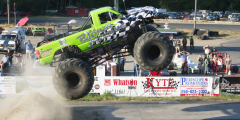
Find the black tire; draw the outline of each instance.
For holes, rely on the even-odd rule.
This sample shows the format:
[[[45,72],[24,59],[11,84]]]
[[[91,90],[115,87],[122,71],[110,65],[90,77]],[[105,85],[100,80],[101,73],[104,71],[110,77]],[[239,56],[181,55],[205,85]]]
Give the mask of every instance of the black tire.
[[[143,33],[145,34],[141,35],[135,43],[133,52],[134,54],[135,59],[137,62],[141,67],[143,69],[147,71],[157,71],[165,69],[171,62],[173,57],[174,53],[175,50],[168,37],[163,34],[160,33],[155,31],[154,32],[150,31],[152,32]]]
[[[134,30],[130,31],[130,32],[127,39],[128,43],[126,44],[129,45],[130,47],[134,47],[134,45],[138,38],[143,34],[142,30],[138,28],[138,24],[136,23],[135,23],[130,27],[136,27]],[[158,31],[155,27],[147,25],[146,26],[147,31]]]
[[[59,94],[68,99],[78,99],[83,97],[89,93],[92,88],[94,81],[94,75],[91,67],[85,62],[80,59],[72,58],[71,59],[67,59],[63,61],[58,64],[55,69],[55,73],[53,79],[53,83],[54,87]]]

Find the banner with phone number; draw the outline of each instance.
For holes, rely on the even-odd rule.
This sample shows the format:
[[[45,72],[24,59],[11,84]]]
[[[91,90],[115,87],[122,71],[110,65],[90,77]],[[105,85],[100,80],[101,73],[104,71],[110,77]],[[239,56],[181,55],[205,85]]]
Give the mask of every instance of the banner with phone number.
[[[219,77],[182,77],[181,80],[181,86],[180,84],[181,91],[180,95],[183,96],[219,96]]]

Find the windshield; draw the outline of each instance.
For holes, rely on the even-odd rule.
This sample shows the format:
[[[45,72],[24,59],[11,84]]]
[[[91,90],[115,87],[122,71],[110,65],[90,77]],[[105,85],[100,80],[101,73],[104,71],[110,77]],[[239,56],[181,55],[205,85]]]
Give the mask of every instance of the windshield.
[[[239,17],[239,15],[238,14],[234,14],[234,15],[231,16],[233,17]]]
[[[15,40],[16,35],[0,35],[0,40],[7,40],[14,41],[14,38]]]
[[[81,31],[85,30],[89,28],[91,28],[92,22],[92,18],[89,14],[89,16],[83,25],[80,29],[79,31]]]

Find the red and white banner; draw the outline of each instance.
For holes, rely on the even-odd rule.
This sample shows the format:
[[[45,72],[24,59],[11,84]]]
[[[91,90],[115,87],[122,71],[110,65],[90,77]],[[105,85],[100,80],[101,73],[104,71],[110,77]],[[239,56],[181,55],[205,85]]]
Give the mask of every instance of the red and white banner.
[[[111,92],[113,95],[118,96],[129,96],[133,97],[140,96],[150,97],[154,97],[159,96],[157,97],[176,96],[180,96],[180,78],[178,77],[103,77],[99,77],[98,80],[102,81],[100,85],[100,86],[104,86],[102,88],[101,94],[105,93],[106,92]]]

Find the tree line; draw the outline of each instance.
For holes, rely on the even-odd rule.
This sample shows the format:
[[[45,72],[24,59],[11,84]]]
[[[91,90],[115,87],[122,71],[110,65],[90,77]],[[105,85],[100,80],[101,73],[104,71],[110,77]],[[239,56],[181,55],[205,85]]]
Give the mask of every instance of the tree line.
[[[53,10],[65,10],[66,5],[67,6],[81,6],[87,8],[97,8],[105,6],[114,6],[114,0],[10,0],[10,10],[13,11],[13,4],[16,3],[17,7],[16,9],[19,11],[27,11],[39,14],[43,13],[46,9]],[[124,5],[126,8],[148,6],[152,6],[156,8],[160,8],[167,9],[167,11],[190,11],[194,10],[195,0],[125,0],[125,5],[123,1],[124,0],[119,0],[119,7],[123,9],[125,8]],[[236,12],[240,11],[240,0],[198,0],[197,9],[218,11],[229,11]],[[1,3],[1,10],[5,11],[7,8],[7,0],[1,0],[0,5]]]

